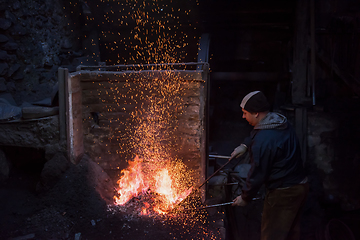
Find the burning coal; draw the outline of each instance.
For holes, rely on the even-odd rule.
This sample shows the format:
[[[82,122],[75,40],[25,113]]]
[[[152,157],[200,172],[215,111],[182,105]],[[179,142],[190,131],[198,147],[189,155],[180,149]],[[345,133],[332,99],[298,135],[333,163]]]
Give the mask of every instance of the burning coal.
[[[163,163],[160,161],[145,161],[136,156],[134,160],[129,162],[129,168],[122,170],[122,177],[119,179],[118,184],[119,188],[117,192],[119,194],[115,198],[115,203],[119,205],[124,205],[133,199],[133,198],[142,199],[142,203],[141,214],[146,215],[151,213],[164,214],[173,209],[176,205],[187,197],[191,192],[193,188],[186,188],[181,181],[184,174],[178,171],[185,170],[184,167],[179,162],[175,163],[170,161]]]

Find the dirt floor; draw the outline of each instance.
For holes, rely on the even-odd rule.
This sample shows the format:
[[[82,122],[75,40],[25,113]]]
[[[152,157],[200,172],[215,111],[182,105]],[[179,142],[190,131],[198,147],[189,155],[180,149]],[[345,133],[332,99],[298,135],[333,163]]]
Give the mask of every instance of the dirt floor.
[[[221,239],[221,233],[218,216],[209,216],[206,211],[186,212],[161,216],[141,216],[132,208],[120,208],[106,203],[95,189],[94,182],[90,180],[95,175],[84,164],[70,165],[70,167],[50,190],[39,193],[35,189],[40,179],[40,168],[31,169],[27,166],[12,168],[9,179],[0,186],[0,239],[37,239],[41,240],[58,239],[79,239],[83,240],[114,239],[160,239]]]
[[[135,240],[150,239],[199,239],[256,240],[260,239],[260,225],[262,200],[256,201],[243,208],[234,209],[230,206],[223,212],[215,208],[204,210],[188,211],[160,216],[153,214],[143,216],[139,214],[143,197],[133,198],[124,208],[108,203],[110,198],[103,198],[107,193],[99,192],[99,188],[106,189],[100,170],[96,168],[97,164],[88,159],[83,159],[79,164],[70,166],[48,190],[39,190],[39,184],[44,167],[44,162],[39,162],[30,164],[18,164],[13,166],[8,179],[0,185],[0,240],[24,240],[28,239],[49,240],[76,240],[131,239]],[[313,176],[310,176],[311,189],[306,203],[302,220],[302,235],[301,240],[324,240],[326,233],[333,229],[332,235],[343,234],[352,234],[354,238],[340,238],[343,239],[360,239],[360,231],[358,227],[360,222],[360,211],[343,212],[337,202],[321,200],[322,193],[317,191],[320,181]],[[196,205],[202,205],[194,199]],[[236,231],[232,230],[230,225],[236,228]],[[151,198],[151,194],[145,197]]]

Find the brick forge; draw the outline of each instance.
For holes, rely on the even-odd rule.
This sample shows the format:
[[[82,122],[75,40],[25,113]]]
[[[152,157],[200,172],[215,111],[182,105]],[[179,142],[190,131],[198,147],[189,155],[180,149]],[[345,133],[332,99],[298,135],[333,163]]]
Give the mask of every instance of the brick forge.
[[[143,124],[154,127],[149,131],[156,131],[157,148],[167,149],[167,155],[181,160],[191,172],[194,186],[204,182],[207,164],[206,118],[206,82],[208,74],[208,65],[202,64],[195,70],[128,70],[130,66],[94,67],[79,67],[75,73],[65,74],[65,92],[67,119],[67,142],[69,158],[75,164],[83,153],[87,154],[106,171],[115,183],[118,179],[120,171],[128,166],[128,161],[134,159],[135,155],[139,155],[139,149],[149,149],[151,143],[144,141],[141,137],[149,133],[143,133],[138,137],[134,137],[139,131],[139,125]],[[164,99],[161,104],[165,106],[165,110],[153,110],[154,105],[151,101]],[[168,87],[162,89],[161,83]],[[160,114],[166,114],[166,120]],[[147,153],[140,151],[140,155]],[[165,123],[159,125],[159,121]]]

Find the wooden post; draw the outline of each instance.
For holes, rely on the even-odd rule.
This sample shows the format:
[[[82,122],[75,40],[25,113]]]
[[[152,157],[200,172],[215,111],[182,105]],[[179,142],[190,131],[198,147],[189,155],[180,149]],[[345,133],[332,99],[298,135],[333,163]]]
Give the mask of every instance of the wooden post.
[[[307,157],[307,108],[305,107],[300,107],[295,109],[295,130],[300,143],[302,157],[304,162],[306,161]]]
[[[308,42],[309,38],[308,34],[309,28],[307,24],[308,14],[308,0],[297,0],[296,19],[296,23],[294,35],[294,54],[292,70],[293,71],[292,86],[292,104],[303,104],[310,100],[306,98],[307,87],[306,89],[307,77],[307,66]]]
[[[66,107],[66,89],[65,85],[67,81],[68,75],[68,69],[66,68],[59,67],[58,70],[58,81],[59,91],[58,95],[59,99],[59,123],[60,141],[62,142],[67,140],[67,134]]]
[[[69,158],[72,163],[77,164],[80,160],[84,153],[83,136],[83,127],[82,104],[82,97],[81,78],[81,74],[74,75],[72,74],[67,79],[65,86],[67,90],[65,94],[67,101],[66,100],[67,118],[67,141]]]
[[[208,136],[209,128],[209,92],[210,88],[209,77],[209,63],[208,65],[209,57],[210,34],[206,33],[201,36],[199,41],[198,52],[198,60],[197,58],[198,63],[205,63],[201,65],[197,65],[197,70],[202,70],[202,78],[205,82],[204,87],[204,95],[205,93],[204,99],[205,101],[204,106],[203,121],[204,133],[202,138],[203,144],[204,149],[201,149],[201,171],[200,182],[203,182],[207,176],[209,167],[209,159],[208,154],[209,156],[208,142],[209,134]],[[206,201],[207,184],[201,188],[201,194],[202,202]]]
[[[204,63],[202,67],[203,73],[202,79],[205,81],[204,88],[204,95],[205,93],[204,100],[205,100],[204,107],[204,119],[203,126],[204,130],[203,139],[204,143],[203,145],[204,149],[201,149],[201,154],[202,168],[201,173],[202,171],[202,176],[200,177],[200,181],[203,182],[207,176],[207,172],[209,168],[209,143],[208,145],[209,139],[209,106],[210,108],[209,99],[210,90],[209,73],[209,65],[208,63]],[[207,184],[202,189],[202,202],[205,202],[206,198]]]
[[[316,87],[315,85],[316,75],[316,57],[315,59],[316,47],[315,28],[315,5],[314,0],[310,0],[310,17],[311,21],[310,22],[311,48],[311,66],[310,70],[311,76],[312,96],[312,104],[315,105],[316,103],[316,95],[315,91]]]

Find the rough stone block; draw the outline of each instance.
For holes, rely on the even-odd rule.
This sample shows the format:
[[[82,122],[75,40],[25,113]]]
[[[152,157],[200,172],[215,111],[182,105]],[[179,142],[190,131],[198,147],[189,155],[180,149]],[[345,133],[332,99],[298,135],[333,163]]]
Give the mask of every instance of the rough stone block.
[[[5,30],[9,29],[11,25],[11,21],[7,19],[3,18],[0,18],[0,29]]]
[[[63,153],[60,152],[55,154],[55,155],[52,159],[45,163],[44,167],[41,173],[41,179],[39,183],[37,185],[37,191],[45,191],[49,189],[56,184],[56,183],[60,178],[63,173],[69,168],[70,164],[69,162],[63,154]]]

